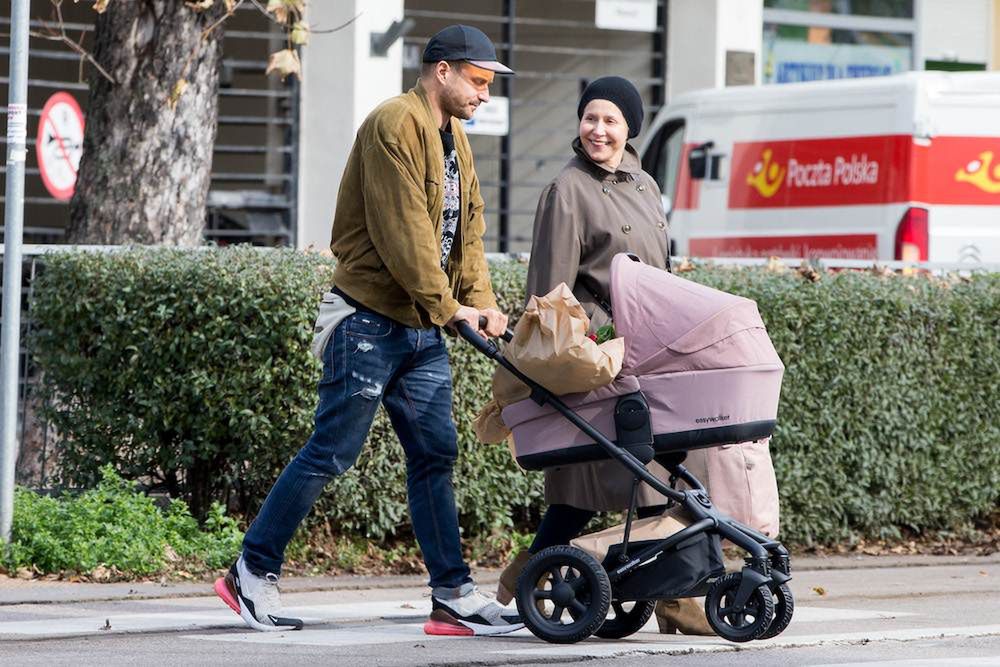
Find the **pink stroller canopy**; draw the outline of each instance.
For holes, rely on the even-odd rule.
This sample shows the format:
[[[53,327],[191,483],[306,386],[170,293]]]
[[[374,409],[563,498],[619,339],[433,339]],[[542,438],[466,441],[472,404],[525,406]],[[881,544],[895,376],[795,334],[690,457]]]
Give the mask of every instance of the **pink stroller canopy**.
[[[683,370],[677,367],[679,357],[686,356],[685,367],[692,363],[691,355],[698,357],[697,368],[701,370],[780,362],[775,354],[741,354],[738,360],[724,346],[708,349],[744,329],[765,328],[754,301],[699,284],[637,261],[624,252],[613,259],[611,270],[611,299],[616,335],[625,337],[626,350],[622,375],[636,375]]]
[[[611,298],[616,334],[625,338],[625,356],[622,370],[613,384],[590,393],[563,397],[575,412],[608,438],[616,437],[618,425],[615,416],[620,398],[639,390],[647,403],[655,452],[679,451],[761,439],[773,434],[784,367],[766,332],[754,301],[722,292],[635,261],[627,253],[615,256],[611,269]],[[530,398],[505,407],[501,417],[513,432],[515,454],[520,465],[529,469],[606,459],[606,451],[549,405],[537,406]]]

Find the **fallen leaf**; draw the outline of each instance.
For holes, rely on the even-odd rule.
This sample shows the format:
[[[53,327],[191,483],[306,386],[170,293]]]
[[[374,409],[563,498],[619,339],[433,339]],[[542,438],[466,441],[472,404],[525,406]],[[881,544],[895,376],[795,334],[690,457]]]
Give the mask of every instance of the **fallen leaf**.
[[[801,265],[798,270],[799,275],[810,282],[818,282],[822,275],[812,266],[808,262],[807,260],[803,260]]]
[[[272,14],[277,22],[287,25],[291,20],[296,19],[305,11],[305,4],[304,0],[269,0],[267,5],[265,11]]]
[[[293,74],[300,78],[301,74],[301,63],[297,53],[291,49],[284,49],[271,54],[269,58],[266,73],[278,72],[283,80],[289,75]]]
[[[769,256],[765,269],[770,272],[779,273],[785,272],[788,269],[778,256]]]
[[[688,257],[683,257],[680,264],[676,267],[675,272],[680,273],[689,272],[695,270],[696,266]]]
[[[812,589],[816,594],[822,596],[826,595],[826,589],[820,586],[817,586]]]
[[[300,21],[295,24],[290,33],[290,40],[292,44],[300,46],[307,44],[309,37],[309,29],[307,24],[301,21]]]

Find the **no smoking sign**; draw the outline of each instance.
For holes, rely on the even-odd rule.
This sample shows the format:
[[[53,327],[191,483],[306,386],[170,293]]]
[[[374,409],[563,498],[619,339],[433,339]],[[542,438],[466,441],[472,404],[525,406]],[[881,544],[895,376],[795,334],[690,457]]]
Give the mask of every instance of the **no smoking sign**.
[[[84,128],[84,118],[81,108],[73,97],[65,92],[57,92],[46,102],[40,118],[36,143],[36,154],[41,176],[46,189],[54,198],[65,201],[70,199],[74,191],[78,170],[83,148]]]

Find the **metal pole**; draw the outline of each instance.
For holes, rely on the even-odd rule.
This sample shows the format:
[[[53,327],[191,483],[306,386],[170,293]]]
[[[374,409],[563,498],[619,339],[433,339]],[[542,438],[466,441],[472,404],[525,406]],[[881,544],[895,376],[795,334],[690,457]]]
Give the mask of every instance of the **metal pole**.
[[[500,142],[499,199],[499,220],[498,251],[502,253],[509,252],[511,208],[511,182],[513,177],[512,162],[513,144],[512,140],[513,126],[513,77],[506,76],[501,78],[501,93],[508,98],[508,133],[502,137]],[[517,69],[514,60],[514,42],[516,38],[515,18],[516,8],[516,0],[504,0],[503,12],[506,19],[502,27],[502,39],[506,46],[504,50],[505,64],[513,69]]]
[[[0,409],[0,544],[9,543],[13,519],[14,471],[18,453],[17,429],[18,373],[19,362],[24,182],[24,172],[26,153],[26,115],[29,23],[29,0],[12,0],[11,4],[7,146],[5,206],[3,293],[2,308],[2,335],[0,339],[0,374],[2,402]]]

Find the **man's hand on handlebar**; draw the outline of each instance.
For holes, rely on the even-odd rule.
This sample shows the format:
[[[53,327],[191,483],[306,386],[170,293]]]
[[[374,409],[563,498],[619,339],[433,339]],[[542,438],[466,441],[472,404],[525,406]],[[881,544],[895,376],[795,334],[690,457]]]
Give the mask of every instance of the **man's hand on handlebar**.
[[[482,316],[486,318],[486,324],[484,329],[488,336],[493,337],[500,337],[505,333],[508,321],[508,316],[496,309],[489,308],[479,311]]]
[[[480,310],[462,305],[445,326],[452,326],[460,321],[464,321],[484,338],[501,336],[506,330],[508,319],[506,315],[499,311],[491,308]],[[485,319],[485,327],[480,329],[480,317]]]

